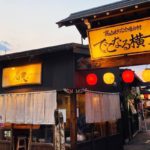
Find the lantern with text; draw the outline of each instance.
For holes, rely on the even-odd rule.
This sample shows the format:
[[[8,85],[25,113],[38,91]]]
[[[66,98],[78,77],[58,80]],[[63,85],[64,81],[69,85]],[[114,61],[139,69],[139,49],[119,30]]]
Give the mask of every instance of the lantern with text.
[[[106,72],[103,76],[104,83],[109,84],[113,84],[115,80],[115,77],[113,73],[109,72],[107,74]]]
[[[86,81],[88,84],[89,85],[96,85],[97,83],[97,79],[98,81],[96,74],[92,73],[90,75],[89,73],[86,77]]]
[[[144,81],[149,82],[150,82],[150,69],[145,69],[142,74],[142,77]]]
[[[134,80],[134,75],[133,71],[129,70],[127,70],[122,73],[122,78],[124,82],[128,83],[132,83]]]

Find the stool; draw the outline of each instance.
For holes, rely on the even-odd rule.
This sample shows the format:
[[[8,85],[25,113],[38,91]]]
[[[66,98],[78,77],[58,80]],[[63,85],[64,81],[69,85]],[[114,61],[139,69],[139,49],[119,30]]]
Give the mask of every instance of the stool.
[[[17,150],[22,149],[26,150],[26,137],[18,137],[17,144]]]

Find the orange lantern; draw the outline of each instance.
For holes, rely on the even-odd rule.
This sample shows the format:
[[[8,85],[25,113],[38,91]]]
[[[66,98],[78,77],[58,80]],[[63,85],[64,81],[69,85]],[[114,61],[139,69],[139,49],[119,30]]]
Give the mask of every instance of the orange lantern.
[[[144,99],[144,94],[140,94],[140,98],[143,99]]]
[[[106,72],[103,76],[104,83],[109,84],[113,84],[115,80],[115,77],[113,73],[109,72],[107,74]]]
[[[145,69],[142,74],[142,77],[144,81],[149,82],[150,82],[150,69]]]

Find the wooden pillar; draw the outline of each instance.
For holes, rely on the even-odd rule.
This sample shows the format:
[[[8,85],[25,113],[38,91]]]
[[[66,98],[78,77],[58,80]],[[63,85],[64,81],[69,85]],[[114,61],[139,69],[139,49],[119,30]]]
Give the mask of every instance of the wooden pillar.
[[[73,89],[73,93],[71,94],[70,109],[70,124],[71,122],[70,126],[71,124],[70,129],[71,144],[71,150],[75,150],[76,149],[77,139],[77,115],[76,108],[77,110],[76,106],[77,108],[76,104],[77,104],[76,98],[76,94],[75,89]]]
[[[55,125],[52,126],[53,130],[53,149],[55,150]]]
[[[30,126],[29,137],[28,150],[32,149],[31,148],[32,142],[32,123]]]
[[[11,133],[11,150],[14,150],[14,143],[13,130],[13,124],[11,124],[11,129],[10,127]]]

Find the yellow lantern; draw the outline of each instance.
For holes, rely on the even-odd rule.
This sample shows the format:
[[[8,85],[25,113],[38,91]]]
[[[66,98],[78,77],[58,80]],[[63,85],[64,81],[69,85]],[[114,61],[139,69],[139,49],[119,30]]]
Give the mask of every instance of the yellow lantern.
[[[150,82],[150,69],[145,69],[142,74],[142,77],[144,81],[149,82]]]
[[[144,99],[144,94],[140,94],[140,98],[143,99]]]
[[[109,72],[107,74],[106,72],[103,76],[104,83],[109,84],[113,84],[115,80],[115,77],[113,73]]]

